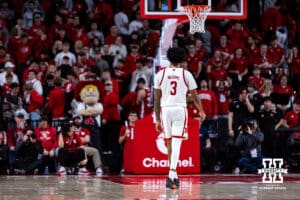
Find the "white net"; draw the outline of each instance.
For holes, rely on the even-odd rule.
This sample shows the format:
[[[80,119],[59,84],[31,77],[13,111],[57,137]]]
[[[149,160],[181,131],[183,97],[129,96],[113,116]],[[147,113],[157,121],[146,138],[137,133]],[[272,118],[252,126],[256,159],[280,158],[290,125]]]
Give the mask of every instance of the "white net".
[[[184,11],[188,17],[190,22],[190,28],[189,32],[192,34],[196,33],[197,32],[204,33],[205,31],[205,21],[211,9],[211,7],[207,5],[186,5],[188,6],[184,6]]]

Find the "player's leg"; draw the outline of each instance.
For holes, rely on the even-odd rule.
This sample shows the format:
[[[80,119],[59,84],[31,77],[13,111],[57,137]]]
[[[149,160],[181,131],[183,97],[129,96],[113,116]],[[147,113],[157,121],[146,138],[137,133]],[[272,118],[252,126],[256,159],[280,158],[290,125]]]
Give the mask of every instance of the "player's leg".
[[[172,147],[171,143],[172,141],[172,137],[171,139],[172,134],[171,119],[172,113],[170,108],[162,108],[161,111],[161,119],[164,132],[165,139],[167,140],[167,144],[168,154],[169,164],[171,161]],[[166,187],[168,188],[172,188],[174,183],[173,182],[173,181],[169,176],[166,181]]]
[[[168,154],[168,158],[169,164],[171,163],[172,147],[172,138],[168,139],[167,140],[167,144]],[[170,172],[166,181],[166,187],[169,188],[173,189],[173,187],[174,183],[172,178],[171,177]]]
[[[172,148],[169,176],[172,179],[175,186],[177,189],[179,186],[179,181],[177,173],[177,165],[180,155],[180,151],[183,138],[184,140],[187,136],[186,135],[187,115],[186,109],[184,107],[180,107],[176,109],[174,109],[173,118],[172,131],[171,150]]]
[[[169,109],[171,108],[162,108],[161,111],[161,118],[162,124],[164,135],[164,137],[167,141],[168,159],[170,163],[170,158],[172,150],[171,144],[172,134],[171,120],[171,114],[169,114],[171,110]]]
[[[171,139],[167,139],[167,144],[168,154],[168,158],[170,164],[171,162],[171,157],[172,149],[171,142],[172,144],[172,139],[170,138]]]
[[[171,111],[173,110],[167,107],[162,107],[161,110],[161,121],[163,129],[165,139],[170,140],[172,137],[172,133],[171,118],[172,114]]]
[[[171,147],[172,145],[171,160],[170,165],[169,178],[170,178],[174,181],[175,179],[178,180],[177,169],[177,164],[179,159],[181,146],[182,142],[182,138],[172,138]],[[177,188],[180,185],[176,185]]]

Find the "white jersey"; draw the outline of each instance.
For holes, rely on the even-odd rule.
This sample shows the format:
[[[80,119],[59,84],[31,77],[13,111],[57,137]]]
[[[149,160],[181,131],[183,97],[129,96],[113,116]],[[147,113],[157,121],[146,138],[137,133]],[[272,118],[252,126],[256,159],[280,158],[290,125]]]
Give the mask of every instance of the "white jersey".
[[[162,92],[161,103],[161,107],[168,106],[182,106],[186,107],[186,96],[188,91],[191,90],[198,88],[194,78],[190,72],[182,68],[179,68],[169,67],[167,68],[162,69],[164,70],[159,71],[155,77],[154,84],[154,88],[156,89],[160,89]]]

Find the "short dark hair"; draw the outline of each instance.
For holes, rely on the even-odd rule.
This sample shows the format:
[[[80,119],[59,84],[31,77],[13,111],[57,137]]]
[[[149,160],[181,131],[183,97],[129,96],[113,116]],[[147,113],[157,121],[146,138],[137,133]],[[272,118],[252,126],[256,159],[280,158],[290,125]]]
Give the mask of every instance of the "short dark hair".
[[[31,133],[33,134],[30,134],[30,138],[34,139],[38,138],[37,137],[35,133]]]
[[[6,78],[13,78],[13,75],[11,73],[7,73],[5,77]]]
[[[27,132],[27,131],[31,131],[34,132],[34,129],[30,128],[31,127],[26,127],[23,131],[24,136]]]
[[[20,87],[18,83],[14,82],[13,82],[10,87],[13,88],[15,88]]]
[[[250,128],[249,124],[247,120],[243,121],[241,128],[241,130],[245,131],[249,130],[247,129]]]
[[[62,86],[62,79],[58,77],[54,79],[54,82],[55,86],[60,87]]]
[[[86,75],[87,80],[88,79],[91,79],[96,80],[97,79],[97,75],[93,74],[90,74]]]
[[[62,122],[61,126],[60,129],[61,127],[60,131],[61,131],[63,135],[67,135],[67,134],[70,130],[73,125],[74,125],[73,122],[68,121],[70,120],[64,120],[66,121]]]
[[[245,86],[241,86],[238,90],[238,95],[239,95],[243,93],[243,91],[247,91],[247,88]]]
[[[144,58],[139,58],[136,60],[136,64],[137,63],[145,64],[146,63],[146,59]]]
[[[272,103],[272,97],[271,96],[267,96],[263,98],[263,102],[267,101],[271,101]]]
[[[146,82],[144,78],[142,77],[141,77],[137,80],[137,84],[141,83],[145,84]]]
[[[168,60],[172,63],[170,64],[176,65],[182,62],[185,56],[186,52],[184,48],[178,47],[172,47],[174,48],[169,48],[167,52],[167,56]]]
[[[251,87],[257,89],[256,84],[253,82],[249,82],[247,85],[247,87]]]
[[[109,68],[104,68],[102,72],[102,73],[105,72],[109,72],[111,75],[111,72]]]
[[[37,72],[33,69],[29,70],[29,73],[32,72],[36,75],[37,75]]]
[[[44,121],[48,121],[48,118],[45,116],[41,116],[41,118],[37,121],[41,122]]]
[[[63,45],[67,45],[70,46],[70,43],[67,41],[63,41]]]
[[[138,111],[134,109],[133,109],[129,111],[128,116],[131,114],[136,114],[138,118]]]

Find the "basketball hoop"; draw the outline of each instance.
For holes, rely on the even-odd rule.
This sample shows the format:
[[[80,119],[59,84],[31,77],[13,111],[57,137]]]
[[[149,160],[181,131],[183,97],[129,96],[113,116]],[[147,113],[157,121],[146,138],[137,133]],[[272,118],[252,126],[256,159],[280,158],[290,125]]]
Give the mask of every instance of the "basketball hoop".
[[[211,7],[207,5],[185,5],[187,6],[183,6],[185,14],[188,16],[190,23],[190,28],[189,32],[192,34],[196,33],[197,32],[204,33],[205,31],[205,21],[211,9]]]

